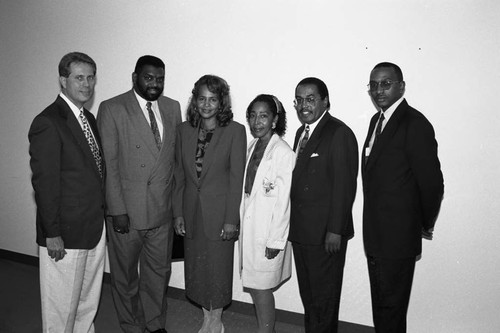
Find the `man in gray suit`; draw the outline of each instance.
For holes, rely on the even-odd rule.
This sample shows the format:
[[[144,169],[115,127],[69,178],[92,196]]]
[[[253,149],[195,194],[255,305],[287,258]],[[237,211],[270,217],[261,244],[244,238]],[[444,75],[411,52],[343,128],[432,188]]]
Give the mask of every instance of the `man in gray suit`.
[[[167,332],[164,328],[166,319],[166,292],[170,275],[173,233],[172,222],[171,194],[173,179],[175,136],[175,128],[181,121],[180,107],[178,102],[162,95],[165,75],[165,64],[158,58],[146,55],[138,59],[132,78],[133,84],[132,90],[101,103],[98,113],[98,126],[102,136],[102,143],[107,169],[106,187],[107,213],[107,225],[110,232],[108,246],[113,297],[121,328],[125,332]],[[140,264],[140,275],[137,267]]]

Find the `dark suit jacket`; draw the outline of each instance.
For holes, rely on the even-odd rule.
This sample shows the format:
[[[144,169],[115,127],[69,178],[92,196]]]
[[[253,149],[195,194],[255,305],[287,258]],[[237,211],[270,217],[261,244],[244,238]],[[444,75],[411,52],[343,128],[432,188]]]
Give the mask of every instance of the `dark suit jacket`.
[[[95,161],[80,124],[65,101],[59,95],[56,101],[35,117],[29,131],[32,180],[37,208],[36,224],[37,228],[37,243],[42,246],[46,246],[46,238],[61,236],[66,249],[93,249],[100,240],[104,223],[104,200],[103,181],[99,174]],[[85,109],[85,114],[98,144],[100,147],[100,138],[98,133],[94,116]]]
[[[312,134],[303,152],[297,161],[292,177],[291,198],[291,215],[289,240],[295,242],[308,245],[317,245],[324,244],[326,231],[341,235],[346,238],[351,238],[354,234],[352,214],[352,207],[355,197],[357,183],[358,165],[358,147],[356,139],[351,129],[342,122],[326,112]],[[296,133],[294,147],[296,151],[299,139],[304,129],[303,125]]]
[[[173,203],[174,217],[184,217],[186,232],[186,237],[191,238],[193,233],[193,227],[197,213],[202,215],[205,233],[209,240],[219,240],[222,229],[224,224],[239,224],[239,211],[243,184],[246,150],[246,132],[244,126],[234,121],[230,122],[228,126],[216,128],[208,148],[205,152],[200,180],[198,178],[195,167],[195,156],[198,139],[198,128],[193,128],[188,121],[181,123],[177,130],[176,153],[175,190]]]
[[[129,91],[100,103],[97,120],[102,139],[104,154],[107,164],[106,197],[109,215],[116,215],[129,214],[131,228],[138,230],[149,229],[172,222],[171,198],[173,183],[175,140],[175,128],[181,121],[180,107],[178,102],[162,95],[158,100],[158,106],[163,122],[162,150],[158,150],[151,128],[145,117],[133,90]]]
[[[429,229],[433,227],[440,207],[444,187],[433,127],[423,114],[410,107],[404,99],[392,115],[371,151],[369,158],[365,158],[365,151],[373,132],[378,117],[376,113],[371,120],[367,138],[364,144],[362,170],[364,193],[363,231],[365,250],[368,255],[389,258],[415,257],[421,253],[421,228]]]

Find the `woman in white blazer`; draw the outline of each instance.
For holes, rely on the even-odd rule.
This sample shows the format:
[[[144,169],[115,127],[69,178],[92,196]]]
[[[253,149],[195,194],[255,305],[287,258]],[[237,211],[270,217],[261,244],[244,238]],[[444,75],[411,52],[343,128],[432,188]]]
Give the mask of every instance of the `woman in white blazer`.
[[[250,104],[247,109],[247,119],[251,132],[255,139],[248,146],[243,195],[240,211],[241,228],[239,241],[240,259],[240,272],[244,288],[250,292],[255,305],[259,329],[258,333],[274,332],[275,316],[274,289],[291,276],[291,249],[287,241],[289,228],[291,179],[296,157],[292,149],[281,137],[285,133],[286,125],[286,114],[281,102],[275,97],[271,95],[259,95]]]

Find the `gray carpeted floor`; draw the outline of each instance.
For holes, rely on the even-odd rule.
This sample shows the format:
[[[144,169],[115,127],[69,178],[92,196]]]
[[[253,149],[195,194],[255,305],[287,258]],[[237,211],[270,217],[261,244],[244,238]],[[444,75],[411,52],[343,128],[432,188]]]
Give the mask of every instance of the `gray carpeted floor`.
[[[15,333],[19,332],[28,333],[38,333],[42,331],[38,270],[36,267],[0,258],[0,333]],[[201,310],[194,305],[184,300],[169,298],[166,327],[169,333],[197,333],[203,320]],[[100,306],[95,324],[97,333],[121,333],[114,308],[109,284],[104,282]],[[255,332],[257,327],[255,317],[229,311],[225,311],[223,318],[227,333],[238,332],[238,333]],[[305,332],[302,328],[297,326],[283,323],[277,323],[276,331],[286,333]]]
[[[32,264],[25,264],[20,261],[10,260],[0,256],[0,333],[38,333],[42,331],[38,267]],[[177,289],[177,293],[168,291],[174,297],[169,297],[166,326],[169,333],[197,333],[201,325],[203,318],[202,311],[183,297],[183,291]],[[95,323],[96,333],[121,333],[111,295],[111,288],[108,283],[104,283],[97,317]],[[244,310],[234,302],[224,313],[223,320],[226,328],[225,333],[245,333],[256,332],[257,328],[256,319],[247,305]],[[276,333],[303,333],[304,330],[296,319],[284,319],[290,323],[276,322]],[[339,333],[373,333],[374,329],[370,327],[343,322],[339,322]]]

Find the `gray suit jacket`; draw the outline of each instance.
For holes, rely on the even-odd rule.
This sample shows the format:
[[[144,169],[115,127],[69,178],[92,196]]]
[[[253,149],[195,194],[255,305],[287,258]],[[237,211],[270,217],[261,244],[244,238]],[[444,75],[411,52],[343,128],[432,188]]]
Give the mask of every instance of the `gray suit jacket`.
[[[158,150],[150,127],[140,107],[134,92],[132,90],[103,102],[99,107],[97,120],[100,133],[102,133],[102,144],[107,167],[106,189],[107,215],[116,215],[129,214],[131,228],[138,230],[154,228],[172,221],[171,195],[173,184],[174,154],[175,148],[175,128],[182,121],[179,102],[163,96],[158,99],[158,104],[164,128],[163,132],[162,149]]]

